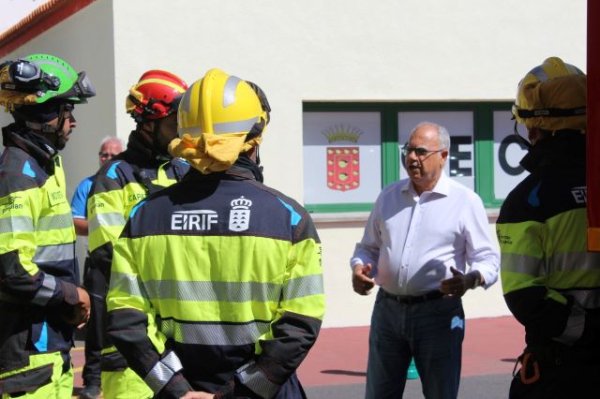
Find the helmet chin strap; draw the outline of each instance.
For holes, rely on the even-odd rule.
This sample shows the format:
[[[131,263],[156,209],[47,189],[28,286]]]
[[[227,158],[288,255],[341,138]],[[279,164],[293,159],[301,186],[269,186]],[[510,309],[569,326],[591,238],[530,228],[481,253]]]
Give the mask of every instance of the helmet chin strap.
[[[48,134],[56,133],[62,130],[64,124],[66,120],[65,115],[66,114],[65,109],[65,104],[62,104],[59,106],[58,119],[56,126],[51,125],[47,123],[40,123],[28,121],[25,121],[25,125],[29,128],[33,130],[41,133]]]

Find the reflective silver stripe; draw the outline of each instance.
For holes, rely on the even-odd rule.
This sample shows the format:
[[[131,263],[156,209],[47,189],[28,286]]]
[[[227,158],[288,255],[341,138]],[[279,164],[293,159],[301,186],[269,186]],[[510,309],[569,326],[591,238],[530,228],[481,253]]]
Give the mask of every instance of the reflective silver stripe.
[[[33,262],[37,263],[52,262],[70,260],[74,260],[75,250],[75,243],[66,244],[45,246],[38,246],[35,254],[33,258]]]
[[[213,133],[216,134],[234,133],[243,132],[249,132],[256,122],[257,123],[259,120],[258,116],[250,119],[235,122],[219,123],[213,124]],[[203,133],[201,127],[189,127],[185,128],[179,128],[179,135],[188,134],[193,137],[197,137]]]
[[[504,271],[516,272],[534,276],[536,276],[540,274],[543,263],[542,259],[530,256],[510,253],[502,253],[501,260],[501,269]]]
[[[141,297],[142,293],[139,279],[135,276],[128,274],[112,271],[110,281],[110,290],[113,290],[125,292],[132,296],[136,296]]]
[[[223,108],[227,107],[235,102],[235,98],[236,90],[238,85],[241,80],[234,76],[229,76],[226,83],[225,83],[223,95]]]
[[[65,214],[43,217],[38,220],[37,227],[37,231],[47,231],[60,229],[64,228],[68,228],[73,226],[72,215],[70,213]]]
[[[169,352],[164,358],[157,362],[144,379],[147,385],[152,389],[154,393],[158,393],[169,381],[177,372],[183,368],[180,360],[174,352]]]
[[[21,216],[12,216],[14,217],[0,219],[0,233],[17,232],[34,232],[33,220],[29,217]]]
[[[42,285],[31,302],[36,305],[45,306],[52,297],[54,293],[56,285],[56,281],[55,277],[51,275],[46,273]]]
[[[191,102],[190,102],[192,90],[189,90],[184,93],[180,103],[180,108],[184,111],[189,113],[190,112],[190,108]]]
[[[187,281],[187,282],[168,280],[153,280],[144,282],[144,285],[150,297],[150,298],[173,299],[185,301],[212,301],[235,302],[243,302],[254,301],[259,302],[278,301],[281,291],[281,285],[269,283],[247,282],[221,282]]]
[[[116,226],[124,226],[126,222],[125,217],[121,213],[115,212],[105,213],[97,214],[90,219],[90,229],[96,229],[101,226],[105,227]]]
[[[250,118],[250,119],[233,122],[223,123],[217,123],[213,124],[213,132],[216,134],[230,133],[243,132],[249,132],[254,124],[258,122],[258,118]]]
[[[268,379],[256,365],[254,361],[251,361],[237,370],[238,377],[241,383],[257,394],[264,398],[273,398],[281,386],[275,384]]]
[[[290,280],[284,288],[283,293],[283,299],[286,300],[313,295],[323,294],[324,291],[322,275],[312,275],[310,276],[304,276]]]
[[[259,336],[269,331],[270,326],[269,322],[254,321],[249,323],[242,324],[194,323],[183,323],[175,321],[171,319],[161,320],[160,329],[168,338],[172,338],[177,342],[188,344],[196,344],[217,346],[236,345],[254,345]]]
[[[598,261],[600,260],[600,256],[585,252],[569,252],[567,253],[560,253],[552,255],[547,262],[549,266],[547,272],[549,274],[559,271],[570,271],[593,270],[598,269]]]
[[[535,67],[534,69],[529,72],[536,77],[540,82],[544,82],[548,80],[548,77],[542,65]]]
[[[73,70],[69,70],[63,63],[56,62],[56,60],[47,58],[33,57],[36,58],[31,61],[39,66],[45,65],[49,65],[59,69],[63,71],[63,76],[68,76],[72,79],[77,79],[77,75],[74,75]],[[57,158],[59,161],[60,162],[60,158]]]
[[[584,330],[585,324],[585,310],[575,304],[571,309],[571,313],[567,321],[567,324],[561,336],[555,338],[555,340],[562,343],[567,345],[571,345],[582,336]]]
[[[600,293],[598,288],[591,288],[589,289],[560,290],[559,291],[562,295],[569,296],[573,297],[576,303],[582,307],[586,309],[593,309],[600,308]]]

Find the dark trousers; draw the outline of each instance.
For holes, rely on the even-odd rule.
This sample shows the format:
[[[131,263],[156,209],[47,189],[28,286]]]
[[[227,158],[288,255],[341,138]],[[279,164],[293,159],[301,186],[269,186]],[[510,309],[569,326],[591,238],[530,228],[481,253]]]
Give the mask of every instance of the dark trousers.
[[[571,346],[552,341],[528,346],[524,353],[520,358],[520,367],[513,378],[510,388],[509,399],[561,399],[565,398],[590,399],[600,397],[599,388],[600,380],[600,309],[587,310],[583,335]]]
[[[104,292],[106,284],[104,275],[90,266],[89,258],[86,258],[84,266],[84,277],[83,282],[90,295],[91,309],[90,318],[86,326],[85,343],[85,362],[82,374],[83,382],[86,387],[92,385],[101,386],[101,351],[103,347],[103,329],[106,310],[106,305],[104,297]]]
[[[462,347],[465,330],[464,314],[461,299],[445,297],[410,304],[402,303],[383,295],[381,288],[375,302],[370,329],[366,395],[366,399],[394,399],[402,397],[405,386],[408,366],[413,356],[422,382],[424,396],[428,399],[457,399],[460,378]]]
[[[509,399],[566,399],[570,398],[585,399],[591,399],[598,398],[600,394],[598,390],[598,380],[600,376],[600,364],[589,364],[577,362],[563,362],[558,359],[554,361],[541,361],[534,356],[529,358],[528,363],[522,372],[521,368],[515,375],[511,383],[509,394]]]

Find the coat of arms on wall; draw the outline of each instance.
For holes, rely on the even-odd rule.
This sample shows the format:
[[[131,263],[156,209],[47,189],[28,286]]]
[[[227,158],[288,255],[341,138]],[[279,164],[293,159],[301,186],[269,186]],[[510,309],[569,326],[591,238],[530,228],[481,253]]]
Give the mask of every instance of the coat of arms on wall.
[[[341,191],[345,191],[357,189],[360,184],[360,159],[358,146],[343,146],[331,145],[326,147],[327,167],[327,185],[329,189]],[[322,133],[327,139],[329,144],[340,142],[349,142],[357,144],[362,131],[355,127],[343,125],[336,125],[326,129]]]

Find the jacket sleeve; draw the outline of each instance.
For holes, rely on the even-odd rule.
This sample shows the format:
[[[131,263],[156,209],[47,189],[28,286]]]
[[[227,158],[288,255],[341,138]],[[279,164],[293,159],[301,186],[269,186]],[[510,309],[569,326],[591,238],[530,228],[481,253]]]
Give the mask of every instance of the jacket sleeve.
[[[258,354],[254,360],[244,365],[237,370],[234,383],[234,392],[244,393],[249,390],[261,398],[270,398],[276,395],[280,387],[297,369],[315,342],[319,333],[325,309],[325,303],[322,274],[320,241],[310,216],[304,212],[295,230],[295,237],[289,253],[287,272],[285,276],[282,294],[279,303],[278,316],[271,324],[270,331],[258,341]]]
[[[109,177],[106,169],[102,169],[102,173],[99,172],[96,178],[89,197],[87,209],[88,213],[89,229],[88,247],[90,254],[88,259],[95,269],[100,270],[108,277],[110,274],[110,270],[113,254],[113,243],[115,243],[122,231],[126,221],[124,213],[125,205],[123,190],[121,186],[121,182],[114,167],[112,172],[115,176]]]
[[[562,335],[567,326],[567,322],[572,311],[577,312],[569,300],[558,291],[547,288],[547,283],[544,268],[543,231],[543,223],[534,221],[524,221],[516,223],[504,223],[499,221],[496,226],[497,234],[501,250],[501,274],[502,286],[505,300],[510,310],[517,320],[525,327],[527,345],[546,342]]]
[[[108,335],[121,354],[125,357],[129,366],[140,376],[159,398],[174,399],[182,396],[193,389],[181,373],[182,365],[175,353],[165,350],[165,337],[158,329],[155,317],[156,313],[146,294],[143,284],[139,277],[137,259],[134,253],[132,240],[123,235],[117,242],[114,248],[114,254],[111,272],[110,286],[107,298],[108,322],[107,331]]]
[[[64,304],[73,305],[78,304],[78,296],[76,286],[70,283],[43,272],[36,263],[36,249],[35,226],[40,223],[40,205],[42,201],[40,188],[35,187],[2,197],[0,203],[0,295],[5,301],[27,302],[39,306],[55,306]],[[1,184],[10,184],[10,178],[5,178]]]

